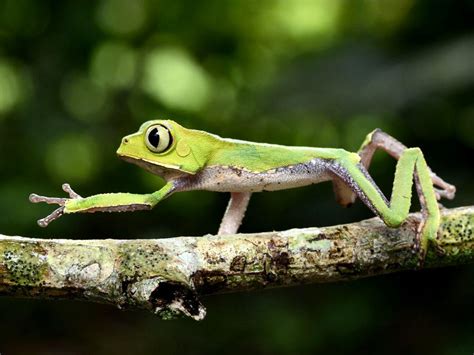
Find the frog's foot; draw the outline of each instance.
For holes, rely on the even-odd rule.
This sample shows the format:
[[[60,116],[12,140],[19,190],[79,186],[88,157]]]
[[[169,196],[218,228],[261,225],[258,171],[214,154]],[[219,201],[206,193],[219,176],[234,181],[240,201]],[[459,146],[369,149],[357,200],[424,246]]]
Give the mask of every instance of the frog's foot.
[[[78,199],[83,198],[78,194],[71,188],[69,184],[65,183],[61,186],[63,190],[69,194],[69,198],[63,198],[49,197],[38,195],[34,193],[30,194],[29,198],[30,202],[34,203],[38,203],[43,202],[49,204],[56,204],[60,206],[49,215],[43,218],[38,220],[37,222],[40,227],[47,227],[48,224],[62,216],[64,212],[66,202],[71,199]]]
[[[436,182],[433,184],[442,188],[434,188],[436,197],[438,201],[442,198],[445,198],[450,200],[454,199],[456,191],[456,190],[455,186],[448,184],[443,181],[443,185],[442,186],[438,185]],[[433,181],[435,181],[434,178]]]
[[[438,224],[433,219],[427,218],[429,219],[422,218],[419,224],[417,229],[415,243],[414,247],[414,251],[418,256],[418,260],[417,264],[418,268],[422,268],[424,264],[429,247],[441,254],[445,252],[437,243],[437,236]]]
[[[450,200],[454,199],[456,191],[456,187],[453,185],[448,183],[434,173],[434,172],[430,171],[430,175],[434,188],[436,197],[438,201],[442,198],[445,198]]]

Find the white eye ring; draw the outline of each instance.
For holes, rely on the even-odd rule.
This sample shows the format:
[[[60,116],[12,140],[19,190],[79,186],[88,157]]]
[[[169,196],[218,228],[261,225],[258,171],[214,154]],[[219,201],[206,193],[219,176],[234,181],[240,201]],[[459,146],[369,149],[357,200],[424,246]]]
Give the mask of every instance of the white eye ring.
[[[148,149],[153,152],[158,153],[162,153],[169,149],[173,142],[173,138],[168,128],[161,124],[157,124],[149,127],[146,132],[145,137],[145,143]]]

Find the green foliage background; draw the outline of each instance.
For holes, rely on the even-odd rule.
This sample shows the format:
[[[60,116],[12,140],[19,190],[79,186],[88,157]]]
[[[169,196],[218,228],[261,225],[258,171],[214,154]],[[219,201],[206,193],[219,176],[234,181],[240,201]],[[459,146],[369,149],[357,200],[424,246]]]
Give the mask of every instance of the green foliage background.
[[[63,217],[43,231],[34,222],[51,211],[50,206],[30,205],[26,197],[32,192],[55,196],[61,195],[60,184],[67,181],[82,195],[113,191],[150,192],[161,186],[162,180],[116,159],[115,152],[122,136],[135,131],[144,120],[171,117],[184,125],[235,138],[292,145],[333,146],[356,150],[368,132],[379,126],[410,146],[421,146],[433,170],[459,188],[456,200],[445,204],[449,207],[473,204],[474,108],[473,104],[474,62],[473,1],[359,0],[162,1],[142,0],[56,1],[0,0],[0,230],[3,234],[71,238],[159,238],[215,232],[228,198],[225,194],[193,192],[174,195],[151,212],[128,214],[102,214]],[[386,276],[344,284],[306,286],[245,294],[215,296],[206,299],[208,318],[199,324],[189,320],[161,321],[144,312],[121,312],[110,307],[66,301],[62,303],[0,298],[0,354],[29,353],[107,354],[192,353],[305,353],[470,354],[474,349],[474,294],[472,265],[454,268]],[[242,232],[345,223],[372,216],[360,202],[350,209],[341,209],[334,201],[329,183],[295,190],[253,195]],[[383,154],[377,154],[372,174],[389,195],[395,163]]]

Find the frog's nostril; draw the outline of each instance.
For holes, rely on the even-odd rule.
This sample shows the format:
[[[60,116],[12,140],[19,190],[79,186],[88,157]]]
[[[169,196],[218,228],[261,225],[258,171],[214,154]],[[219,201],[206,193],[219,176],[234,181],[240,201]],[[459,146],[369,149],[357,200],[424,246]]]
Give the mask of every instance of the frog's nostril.
[[[122,140],[123,144],[128,144],[129,142],[130,141],[126,138],[125,138]]]

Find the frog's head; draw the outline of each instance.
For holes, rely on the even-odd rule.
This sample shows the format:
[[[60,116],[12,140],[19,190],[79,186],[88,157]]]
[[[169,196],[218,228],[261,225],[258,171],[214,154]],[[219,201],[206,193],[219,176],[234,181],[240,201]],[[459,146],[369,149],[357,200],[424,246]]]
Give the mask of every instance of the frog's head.
[[[183,173],[194,174],[205,166],[207,159],[207,154],[205,150],[205,142],[207,139],[205,132],[187,129],[173,121],[169,120],[152,120],[144,123],[136,133],[124,137],[117,151],[118,156],[127,161],[138,165],[148,170],[153,173],[164,177],[171,176],[182,175]]]

